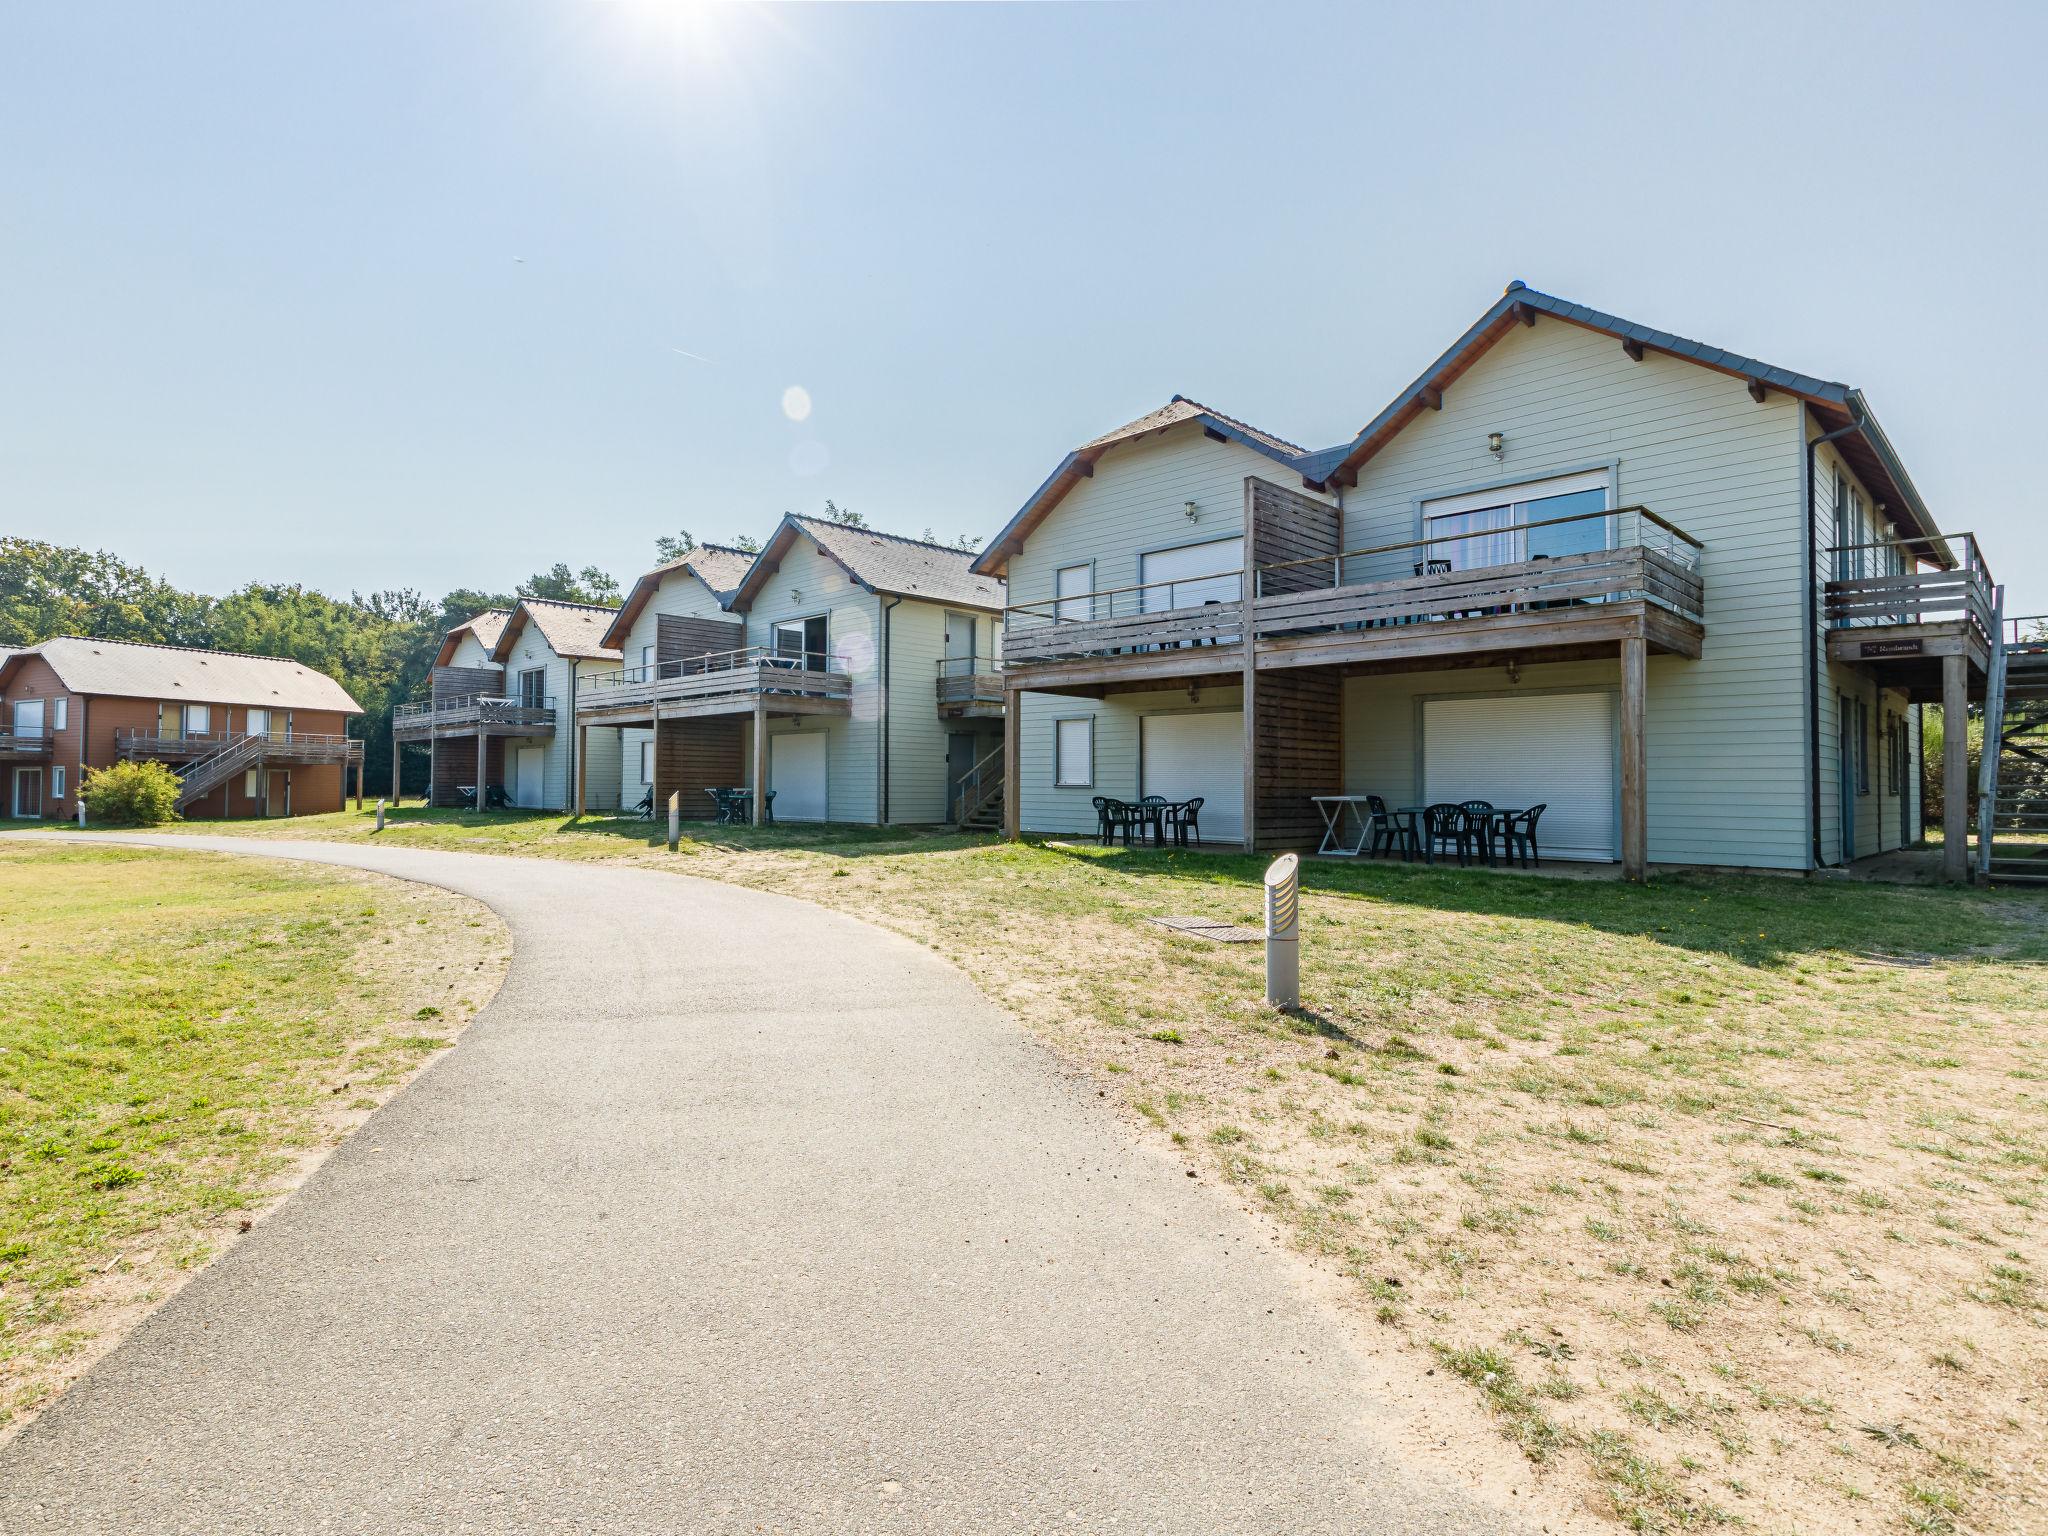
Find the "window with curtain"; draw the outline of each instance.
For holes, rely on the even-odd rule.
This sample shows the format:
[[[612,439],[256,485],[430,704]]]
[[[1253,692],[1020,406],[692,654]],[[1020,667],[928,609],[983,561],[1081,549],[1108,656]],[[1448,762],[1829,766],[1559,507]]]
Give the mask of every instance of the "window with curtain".
[[[1502,490],[1499,501],[1477,506],[1467,504],[1474,498],[1456,498],[1457,505],[1433,512],[1426,502],[1424,536],[1431,541],[1426,553],[1431,569],[1468,570],[1605,550],[1610,545],[1610,518],[1600,515],[1608,511],[1608,495],[1603,475],[1599,485],[1569,485],[1544,494],[1542,484]]]

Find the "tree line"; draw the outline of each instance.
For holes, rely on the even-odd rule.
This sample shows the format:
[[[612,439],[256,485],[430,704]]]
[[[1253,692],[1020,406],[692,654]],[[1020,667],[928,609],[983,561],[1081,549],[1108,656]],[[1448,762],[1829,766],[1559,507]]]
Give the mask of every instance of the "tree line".
[[[394,588],[336,598],[299,584],[253,582],[219,597],[184,590],[113,554],[0,535],[0,650],[20,649],[63,634],[291,658],[336,678],[365,710],[352,732],[366,740],[366,778],[371,790],[388,792],[391,718],[394,706],[428,698],[431,669],[445,631],[481,610],[511,607],[520,596],[608,605],[622,601],[621,582],[594,564],[575,568],[562,561],[532,574],[511,593],[462,588],[434,597],[412,588]],[[696,542],[685,530],[657,539],[656,560],[666,563],[686,555]],[[827,500],[825,516],[855,526],[867,526],[863,519]],[[758,550],[757,540],[740,538],[736,547]]]

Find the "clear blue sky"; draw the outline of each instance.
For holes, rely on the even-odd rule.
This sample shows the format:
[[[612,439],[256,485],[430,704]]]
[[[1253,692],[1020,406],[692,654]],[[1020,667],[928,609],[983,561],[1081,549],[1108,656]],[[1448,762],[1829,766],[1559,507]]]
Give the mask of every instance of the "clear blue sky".
[[[1312,447],[1347,437],[1479,313],[1509,278],[1865,389],[1944,526],[1980,530],[2020,609],[2048,610],[2048,541],[2031,465],[2042,432],[2044,24],[2042,8],[1719,6],[1694,18],[1664,6],[1200,8],[1130,5],[710,8],[654,3],[248,5],[52,4],[0,10],[0,530],[109,548],[188,585],[216,591],[259,577],[325,588],[503,586],[557,559],[635,574],[664,530],[725,539],[832,498],[897,531],[991,534],[1070,446],[1183,392]],[[801,424],[781,404],[794,384],[814,401]]]

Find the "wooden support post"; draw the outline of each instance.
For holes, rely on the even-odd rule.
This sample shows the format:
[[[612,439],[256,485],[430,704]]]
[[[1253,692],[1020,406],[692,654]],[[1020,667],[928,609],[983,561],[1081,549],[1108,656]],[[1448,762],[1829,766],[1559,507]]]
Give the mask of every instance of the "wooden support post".
[[[1623,637],[1621,644],[1621,835],[1623,879],[1639,883],[1646,878],[1647,850],[1646,760],[1646,639],[1640,633]]]
[[[480,726],[476,739],[476,801],[475,808],[480,814],[488,807],[487,792],[488,735]]]
[[[366,753],[357,758],[355,765],[355,793],[356,809],[360,812],[364,805],[364,779],[366,763]]]
[[[586,769],[588,754],[588,724],[578,724],[575,796],[574,808],[576,817],[584,817],[586,810]]]
[[[1942,658],[1942,710],[1944,739],[1943,822],[1943,878],[1950,883],[1964,883],[1968,880],[1967,853],[1968,815],[1967,744],[1968,706],[1967,695],[1968,657],[1960,653]]]
[[[1019,841],[1021,824],[1021,739],[1023,723],[1021,707],[1022,693],[1016,689],[1006,688],[1004,727],[1003,837],[1009,841]]]
[[[768,790],[766,779],[767,759],[767,718],[765,696],[757,694],[754,707],[752,753],[752,793],[751,800],[752,822],[757,827],[763,824]]]
[[[394,808],[398,805],[401,795],[400,777],[401,759],[401,743],[394,729],[392,736],[390,802]]]
[[[661,775],[663,760],[663,743],[660,731],[661,722],[659,700],[651,705],[651,728],[653,742],[651,775],[648,788],[650,821],[656,814],[663,803]]]
[[[1242,674],[1242,795],[1241,804],[1243,847],[1249,852],[1259,848],[1257,823],[1258,733],[1256,647],[1254,634],[1257,575],[1253,565],[1257,547],[1252,481],[1248,476],[1245,488],[1245,527],[1255,536],[1246,541],[1246,553],[1240,579]]]

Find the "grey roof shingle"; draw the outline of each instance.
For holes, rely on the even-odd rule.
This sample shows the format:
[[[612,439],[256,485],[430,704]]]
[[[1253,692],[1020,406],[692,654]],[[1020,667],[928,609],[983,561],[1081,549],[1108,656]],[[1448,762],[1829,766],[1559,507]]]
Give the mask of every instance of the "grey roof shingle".
[[[67,688],[78,694],[273,708],[324,710],[359,715],[363,710],[338,681],[295,660],[195,648],[66,636],[56,637],[14,655],[41,655]]]
[[[792,515],[786,520],[806,533],[865,586],[882,593],[987,609],[1000,609],[1005,605],[1004,584],[1000,579],[977,575],[970,568],[976,552],[815,518]]]
[[[1083,453],[1186,422],[1209,419],[1232,428],[1281,455],[1299,455],[1306,451],[1301,447],[1177,393],[1167,405],[1082,445]]]
[[[518,615],[530,620],[556,654],[565,658],[619,660],[623,653],[602,643],[619,610],[614,607],[523,597],[493,650],[498,660],[505,660],[520,625]]]

